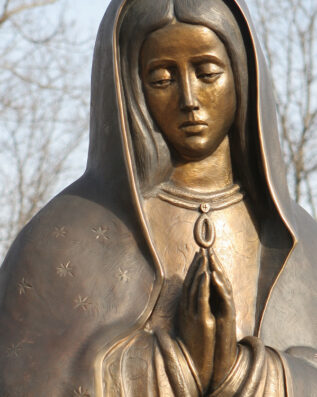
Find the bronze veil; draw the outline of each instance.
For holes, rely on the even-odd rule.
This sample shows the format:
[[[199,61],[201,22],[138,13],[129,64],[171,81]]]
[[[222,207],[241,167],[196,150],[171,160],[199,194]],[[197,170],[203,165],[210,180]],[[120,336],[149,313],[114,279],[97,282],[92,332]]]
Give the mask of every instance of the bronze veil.
[[[240,344],[245,350],[229,379],[222,389],[210,391],[209,396],[317,396],[317,309],[316,223],[307,213],[291,200],[287,186],[284,166],[279,144],[275,104],[268,70],[246,4],[243,0],[112,0],[101,24],[96,42],[92,75],[90,142],[87,168],[83,176],[58,195],[29,222],[16,238],[0,270],[0,397],[65,397],[78,396],[99,397],[121,395],[117,390],[120,370],[106,360],[146,327],[159,298],[165,281],[164,269],[145,207],[145,201],[159,185],[167,179],[173,164],[171,152],[147,108],[139,72],[139,58],[143,42],[150,33],[176,20],[186,23],[206,26],[215,32],[225,45],[232,64],[238,100],[238,111],[230,135],[234,179],[240,182],[254,212],[260,243],[259,271],[253,336]],[[197,396],[200,392],[195,383],[174,379],[173,374],[168,378],[175,396]],[[140,357],[132,363],[137,369],[134,379],[141,379],[144,364]],[[160,357],[167,357],[169,338],[160,340],[162,352]],[[146,394],[152,396],[164,395],[159,386]],[[131,396],[140,395],[133,391],[122,395]]]

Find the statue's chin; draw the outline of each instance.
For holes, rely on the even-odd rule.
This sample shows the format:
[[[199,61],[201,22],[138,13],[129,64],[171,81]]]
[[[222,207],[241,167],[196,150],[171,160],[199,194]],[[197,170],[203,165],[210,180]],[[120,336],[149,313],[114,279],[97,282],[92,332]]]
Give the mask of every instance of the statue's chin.
[[[212,155],[216,151],[219,146],[218,142],[210,142],[206,137],[199,135],[192,135],[188,137],[187,136],[186,140],[182,146],[178,148],[176,148],[179,158],[184,161],[200,161]]]

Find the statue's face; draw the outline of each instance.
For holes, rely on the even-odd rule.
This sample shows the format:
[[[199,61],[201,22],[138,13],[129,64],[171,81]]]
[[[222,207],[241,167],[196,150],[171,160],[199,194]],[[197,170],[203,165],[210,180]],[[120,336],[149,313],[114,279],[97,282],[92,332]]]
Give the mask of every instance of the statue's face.
[[[203,26],[179,23],[169,25],[150,34],[144,43],[141,54],[141,73],[146,99],[150,112],[168,141],[183,159],[192,160],[198,160],[208,156],[214,152],[227,134],[234,120],[236,109],[236,97],[234,81],[230,60],[224,45],[213,31]]]

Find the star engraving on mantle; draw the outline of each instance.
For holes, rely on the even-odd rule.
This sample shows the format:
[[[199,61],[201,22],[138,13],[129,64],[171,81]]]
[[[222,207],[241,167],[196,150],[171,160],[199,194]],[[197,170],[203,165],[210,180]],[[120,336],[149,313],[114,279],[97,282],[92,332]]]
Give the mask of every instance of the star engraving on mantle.
[[[58,266],[56,270],[58,275],[62,278],[64,278],[68,276],[74,277],[73,269],[69,260],[67,263],[63,263]]]
[[[100,226],[97,228],[93,228],[92,231],[95,235],[96,240],[103,241],[109,240],[109,236],[107,234],[109,230],[109,228],[107,227]]]
[[[129,274],[128,270],[122,270],[120,267],[118,277],[120,281],[124,282],[125,283],[129,281],[129,277],[128,273]]]
[[[90,395],[81,385],[78,389],[74,390],[74,392],[73,397],[90,397]]]
[[[83,298],[80,294],[74,301],[75,304],[74,309],[80,309],[86,312],[92,304],[89,300],[89,297],[85,297]]]
[[[33,288],[31,284],[28,283],[25,279],[26,278],[22,278],[21,282],[17,284],[18,290],[20,295],[22,295],[26,294],[27,290],[31,289]]]
[[[20,343],[16,345],[13,344],[9,347],[7,349],[7,356],[10,357],[18,357],[20,352],[22,349],[22,347]]]
[[[62,227],[55,227],[54,230],[53,235],[54,233],[55,238],[64,238],[66,236],[67,232],[66,227],[64,226],[60,226]]]

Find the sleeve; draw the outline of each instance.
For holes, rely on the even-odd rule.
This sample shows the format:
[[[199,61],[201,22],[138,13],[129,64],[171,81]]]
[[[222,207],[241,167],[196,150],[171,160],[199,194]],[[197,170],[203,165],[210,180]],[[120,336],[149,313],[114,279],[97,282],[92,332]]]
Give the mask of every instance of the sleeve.
[[[283,360],[280,358],[280,354],[269,347],[265,347],[261,340],[255,337],[247,337],[239,343],[239,353],[235,364],[229,375],[220,387],[207,396],[210,397],[231,397],[235,396],[246,397],[284,397],[288,396],[293,397],[293,395],[289,393],[288,388],[289,380],[285,377],[289,376],[288,368],[285,369]],[[312,394],[300,394],[307,396]]]
[[[281,361],[285,370],[286,388],[288,392],[287,396],[291,397],[302,396],[310,396],[312,397],[317,396],[317,350],[309,347],[292,347],[285,352],[280,354]]]

